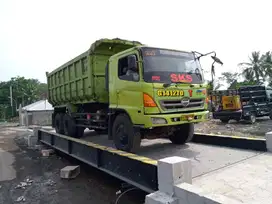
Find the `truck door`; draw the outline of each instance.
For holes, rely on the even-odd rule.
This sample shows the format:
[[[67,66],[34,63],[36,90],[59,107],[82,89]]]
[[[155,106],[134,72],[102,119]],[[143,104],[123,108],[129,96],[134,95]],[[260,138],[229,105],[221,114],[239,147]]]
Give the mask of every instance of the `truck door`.
[[[135,124],[141,124],[141,116],[143,113],[143,95],[141,85],[141,67],[139,67],[139,63],[137,63],[135,69],[131,70],[128,69],[129,65],[129,61],[130,57],[135,57],[137,62],[138,62],[139,57],[138,53],[134,51],[129,54],[127,53],[124,55],[119,57],[117,64],[118,65],[117,70],[117,76],[115,82],[116,100],[117,104],[117,109],[121,109],[126,111],[129,115],[134,125]]]

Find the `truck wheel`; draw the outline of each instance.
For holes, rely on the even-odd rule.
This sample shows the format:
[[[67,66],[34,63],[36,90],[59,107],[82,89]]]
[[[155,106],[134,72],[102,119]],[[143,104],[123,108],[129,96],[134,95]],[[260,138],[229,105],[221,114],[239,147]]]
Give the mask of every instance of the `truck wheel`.
[[[65,114],[63,118],[64,128],[64,133],[65,135],[74,137],[75,136],[77,131],[76,130],[76,125],[75,121],[69,114]]]
[[[256,116],[253,112],[247,119],[250,124],[254,124],[256,121]]]
[[[141,140],[141,135],[139,131],[135,131],[135,130],[131,121],[129,117],[125,114],[121,114],[116,117],[116,118],[113,124],[112,131],[112,132],[114,143],[117,149],[129,152],[135,152],[140,148]]]
[[[79,138],[83,137],[85,128],[83,127],[76,127],[76,135],[73,137],[78,138]]]
[[[64,134],[63,118],[63,116],[65,114],[59,113],[57,113],[55,117],[55,127],[56,133],[60,134]]]
[[[228,123],[229,121],[229,119],[221,119],[219,120],[223,123]]]
[[[192,123],[188,123],[190,124],[185,124],[181,125],[169,136],[169,140],[174,144],[184,144],[191,141],[194,135],[194,124]]]

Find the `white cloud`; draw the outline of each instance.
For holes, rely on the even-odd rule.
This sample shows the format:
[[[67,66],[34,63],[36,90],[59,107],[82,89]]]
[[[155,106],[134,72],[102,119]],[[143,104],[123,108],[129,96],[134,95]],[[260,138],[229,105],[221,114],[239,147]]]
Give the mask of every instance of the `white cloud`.
[[[217,74],[223,71],[236,70],[239,62],[247,60],[247,56],[254,50],[266,51],[271,49],[270,41],[272,34],[270,27],[270,10],[272,3],[264,0],[256,1],[244,0],[236,1],[232,0],[226,1],[207,0],[203,1],[199,0],[190,1],[174,0],[169,1],[155,0],[146,1],[142,0],[128,2],[119,0],[114,1],[108,0],[93,1],[87,0],[67,1],[61,0],[56,1],[50,0],[45,1],[29,0],[2,0],[0,4],[0,21],[1,25],[0,40],[0,81],[5,80],[17,75],[37,78],[42,81],[46,82],[45,71],[51,71],[72,58],[88,49],[92,42],[100,38],[112,38],[116,37],[139,41],[149,45],[184,50],[193,50],[204,52],[215,50],[224,63],[223,67],[217,66]],[[203,64],[204,69],[210,69],[211,59],[204,59]]]

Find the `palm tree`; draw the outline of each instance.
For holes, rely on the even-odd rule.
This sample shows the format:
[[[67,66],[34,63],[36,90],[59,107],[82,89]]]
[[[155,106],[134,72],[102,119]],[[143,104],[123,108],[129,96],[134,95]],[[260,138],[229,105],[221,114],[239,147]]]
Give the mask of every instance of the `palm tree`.
[[[254,81],[258,84],[262,84],[265,80],[265,72],[262,61],[262,58],[259,51],[256,51],[252,52],[250,57],[249,58],[249,62],[247,62],[239,63],[238,66],[241,66],[243,70],[242,73],[242,74],[248,82],[249,81]]]
[[[266,53],[262,55],[261,60],[262,58],[262,66],[264,70],[266,76],[266,80],[267,80],[271,81],[272,75],[272,52],[269,51],[267,52]]]

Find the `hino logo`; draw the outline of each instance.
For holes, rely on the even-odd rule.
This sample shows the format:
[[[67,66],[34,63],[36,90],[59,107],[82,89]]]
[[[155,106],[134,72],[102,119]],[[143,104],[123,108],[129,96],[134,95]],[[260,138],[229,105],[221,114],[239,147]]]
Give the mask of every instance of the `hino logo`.
[[[181,101],[181,105],[185,107],[189,105],[190,101],[190,99],[188,98],[183,98]]]

